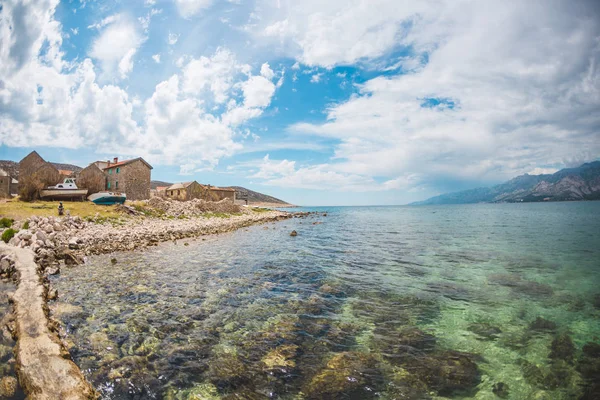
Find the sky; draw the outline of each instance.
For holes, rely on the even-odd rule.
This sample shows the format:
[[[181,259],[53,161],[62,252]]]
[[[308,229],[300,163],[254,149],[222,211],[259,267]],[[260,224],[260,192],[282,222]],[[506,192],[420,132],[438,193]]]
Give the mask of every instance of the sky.
[[[525,173],[547,173],[600,158],[600,1],[590,0],[327,0],[102,0],[1,0],[0,5],[0,159],[19,160],[35,148],[46,160],[85,166],[98,159],[142,157],[153,165],[152,179],[171,182],[192,181],[219,186],[239,185],[301,205],[380,205],[405,204],[442,193],[495,184]]]

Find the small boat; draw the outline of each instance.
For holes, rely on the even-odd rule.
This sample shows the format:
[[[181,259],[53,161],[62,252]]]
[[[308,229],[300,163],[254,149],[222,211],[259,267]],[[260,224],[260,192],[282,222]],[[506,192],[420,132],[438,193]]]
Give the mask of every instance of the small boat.
[[[40,191],[40,197],[44,200],[84,200],[88,192],[88,189],[80,189],[76,186],[75,182],[75,178],[66,178],[63,183],[60,183],[54,186],[50,186],[46,189]]]
[[[88,196],[88,200],[96,204],[100,205],[104,205],[123,204],[126,200],[126,193],[102,191],[104,192],[99,192]]]

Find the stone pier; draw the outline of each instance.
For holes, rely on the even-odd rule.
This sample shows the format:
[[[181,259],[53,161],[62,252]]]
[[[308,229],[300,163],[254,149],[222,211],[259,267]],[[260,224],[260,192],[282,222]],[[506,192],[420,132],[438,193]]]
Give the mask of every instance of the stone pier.
[[[10,254],[15,261],[15,266],[19,279],[18,287],[12,299],[14,307],[15,331],[17,338],[15,353],[17,375],[21,386],[30,400],[72,400],[95,399],[99,396],[86,380],[78,367],[71,359],[67,351],[62,347],[56,334],[49,329],[46,310],[45,289],[38,273],[33,251],[26,249],[18,248],[0,243],[0,251],[4,254]]]

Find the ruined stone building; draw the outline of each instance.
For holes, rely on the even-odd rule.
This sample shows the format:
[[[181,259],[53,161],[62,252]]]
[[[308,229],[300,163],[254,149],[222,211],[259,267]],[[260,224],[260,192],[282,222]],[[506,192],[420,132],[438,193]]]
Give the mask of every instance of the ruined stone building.
[[[122,192],[126,194],[128,200],[144,200],[150,198],[151,180],[151,171],[153,167],[139,156],[138,158],[120,161],[116,157],[112,161],[98,161],[93,164],[103,171],[106,178],[106,190],[111,191]]]
[[[196,181],[190,182],[176,183],[165,189],[165,195],[170,198],[183,201],[190,200],[196,198],[202,198],[203,193],[206,189]]]
[[[14,178],[9,172],[4,170],[5,169],[0,169],[0,198],[8,198],[12,197],[12,195],[17,193],[18,189],[17,187],[18,183],[17,179]]]
[[[219,201],[225,199],[230,199],[235,202],[235,190],[233,189],[215,187],[208,185],[202,185],[195,181],[189,182],[178,183],[166,188],[164,192],[165,196],[172,199],[184,201],[194,199],[202,199],[208,201]]]
[[[18,193],[23,200],[33,200],[39,198],[39,192],[48,186],[55,185],[62,180],[61,174],[57,168],[50,163],[45,161],[36,151],[33,151],[25,157],[19,162]]]
[[[76,181],[78,188],[87,189],[88,191],[88,195],[100,192],[106,190],[107,179],[104,173],[94,162],[87,167],[80,171],[77,175],[77,179]]]

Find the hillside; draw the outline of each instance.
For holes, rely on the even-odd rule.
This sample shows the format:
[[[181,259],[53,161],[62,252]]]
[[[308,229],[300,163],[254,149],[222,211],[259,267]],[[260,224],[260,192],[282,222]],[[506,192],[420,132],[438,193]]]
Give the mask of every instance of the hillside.
[[[575,168],[569,168],[563,169],[553,174],[533,175],[524,174],[504,183],[488,188],[479,188],[440,195],[426,200],[413,203],[411,205],[453,204],[515,202],[563,201],[596,200],[600,199],[600,161],[590,162]]]
[[[243,199],[246,195],[249,203],[270,203],[275,204],[288,205],[289,203],[274,197],[250,190],[243,187],[236,186],[232,186],[228,188],[232,188],[236,190],[236,198]]]
[[[283,206],[289,205],[289,203],[271,196],[261,193],[247,189],[243,187],[237,186],[231,186],[226,188],[231,188],[236,190],[236,199],[244,199],[247,197],[249,204],[255,204],[259,203],[264,204],[279,204]],[[151,181],[151,188],[155,189],[160,186],[168,186],[172,185],[172,183],[161,181]]]
[[[0,160],[0,169],[4,170],[9,173],[12,177],[17,178],[18,176],[19,163],[14,161],[6,160]],[[66,170],[78,172],[82,170],[83,168],[72,164],[56,163],[51,162],[52,165],[59,170]]]

